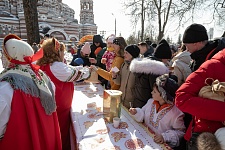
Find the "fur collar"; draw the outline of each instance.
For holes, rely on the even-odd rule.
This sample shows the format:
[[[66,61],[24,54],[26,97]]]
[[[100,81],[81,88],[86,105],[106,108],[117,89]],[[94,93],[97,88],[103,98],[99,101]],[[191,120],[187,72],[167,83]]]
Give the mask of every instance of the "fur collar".
[[[142,58],[136,58],[132,60],[130,66],[130,71],[136,73],[154,74],[157,75],[168,74],[169,72],[169,70],[162,62],[146,58],[140,59]]]

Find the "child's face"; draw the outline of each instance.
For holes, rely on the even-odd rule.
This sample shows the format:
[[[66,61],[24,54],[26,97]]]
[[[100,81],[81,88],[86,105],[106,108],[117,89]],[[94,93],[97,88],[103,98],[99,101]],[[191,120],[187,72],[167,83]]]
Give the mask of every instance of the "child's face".
[[[113,43],[111,42],[107,42],[107,47],[112,47]]]
[[[163,98],[162,98],[160,93],[156,87],[154,85],[153,90],[152,92],[151,92],[153,100],[157,101],[161,104],[159,105],[165,104],[165,102]]]
[[[124,51],[124,60],[129,61],[131,61],[133,58],[131,54],[125,50]]]
[[[140,54],[144,54],[147,50],[147,47],[142,45],[140,45],[138,46],[140,50]]]

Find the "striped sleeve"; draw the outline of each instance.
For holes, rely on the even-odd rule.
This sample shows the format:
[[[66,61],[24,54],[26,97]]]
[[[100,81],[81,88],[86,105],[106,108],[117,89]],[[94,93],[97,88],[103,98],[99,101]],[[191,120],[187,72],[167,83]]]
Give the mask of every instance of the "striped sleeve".
[[[90,75],[89,69],[85,67],[79,66],[72,66],[65,64],[61,62],[54,62],[50,68],[54,76],[59,80],[65,82],[70,82],[77,81],[88,78]]]

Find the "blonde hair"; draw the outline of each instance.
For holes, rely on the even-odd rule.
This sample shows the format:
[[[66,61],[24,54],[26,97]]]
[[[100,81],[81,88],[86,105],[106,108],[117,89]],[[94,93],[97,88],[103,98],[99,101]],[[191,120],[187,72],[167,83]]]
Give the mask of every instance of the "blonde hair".
[[[220,144],[215,135],[209,132],[204,132],[200,134],[197,139],[197,146],[198,150],[221,150],[221,148]]]
[[[61,60],[60,56],[59,51],[61,51],[61,45],[60,43],[60,48],[58,51],[55,47],[55,43],[58,42],[57,39],[53,38],[48,38],[50,39],[46,39],[43,43],[41,47],[43,49],[43,53],[44,53],[42,58],[37,61],[37,65],[41,65],[40,66],[42,65],[51,63],[59,61],[57,62],[61,62]],[[63,48],[63,45],[62,46]]]

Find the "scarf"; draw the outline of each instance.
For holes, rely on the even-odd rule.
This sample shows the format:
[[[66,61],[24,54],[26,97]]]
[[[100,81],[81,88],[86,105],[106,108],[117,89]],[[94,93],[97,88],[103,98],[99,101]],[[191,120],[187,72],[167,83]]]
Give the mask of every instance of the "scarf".
[[[11,63],[0,75],[0,81],[7,81],[11,85],[14,90],[20,90],[27,94],[29,94],[33,96],[34,97],[39,97],[42,105],[43,106],[46,113],[46,114],[51,115],[55,110],[56,112],[56,105],[54,97],[54,93],[50,80],[45,73],[44,74],[41,70],[37,71],[38,75],[33,71],[29,65],[23,65],[15,64]]]

